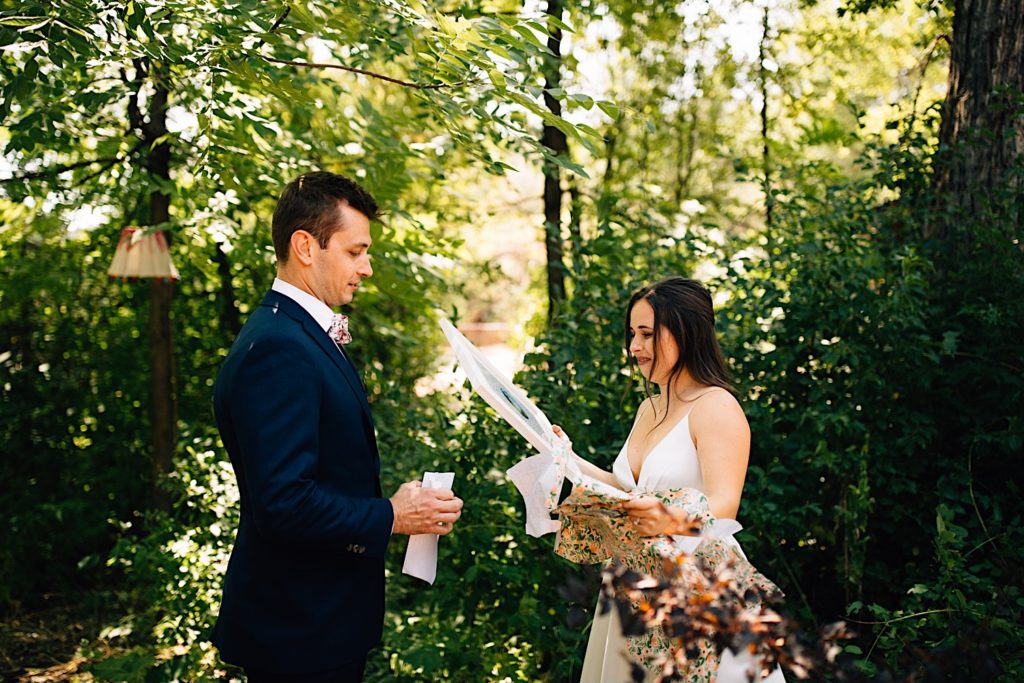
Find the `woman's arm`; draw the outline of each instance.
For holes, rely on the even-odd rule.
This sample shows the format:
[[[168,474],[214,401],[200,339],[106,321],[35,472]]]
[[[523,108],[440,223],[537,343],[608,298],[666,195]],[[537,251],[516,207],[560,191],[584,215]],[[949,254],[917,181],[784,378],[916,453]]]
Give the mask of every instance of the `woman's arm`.
[[[711,392],[694,406],[690,419],[691,434],[696,448],[704,485],[704,492],[708,499],[711,514],[717,518],[735,519],[739,508],[749,458],[750,442],[749,425],[737,400],[726,390]]]
[[[596,466],[574,452],[570,450],[570,455],[583,474],[597,480],[620,489],[623,489],[613,474]],[[558,436],[566,436],[561,428],[557,425],[553,425],[553,429]]]
[[[591,463],[574,452],[571,453],[574,460],[584,474],[595,479],[619,489],[623,488],[612,473],[602,469]]]

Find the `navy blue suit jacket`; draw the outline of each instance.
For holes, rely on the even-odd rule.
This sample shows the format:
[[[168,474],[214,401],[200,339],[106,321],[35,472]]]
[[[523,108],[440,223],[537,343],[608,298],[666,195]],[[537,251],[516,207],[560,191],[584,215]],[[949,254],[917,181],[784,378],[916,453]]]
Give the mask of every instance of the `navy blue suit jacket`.
[[[391,502],[381,497],[380,466],[369,404],[355,369],[311,316],[293,300],[272,290],[245,324],[223,364],[213,394],[218,427],[239,483],[241,511],[239,527],[224,582],[223,601],[212,639],[225,661],[258,671],[303,673],[327,670],[362,657],[381,640],[384,606],[384,557],[393,522]]]

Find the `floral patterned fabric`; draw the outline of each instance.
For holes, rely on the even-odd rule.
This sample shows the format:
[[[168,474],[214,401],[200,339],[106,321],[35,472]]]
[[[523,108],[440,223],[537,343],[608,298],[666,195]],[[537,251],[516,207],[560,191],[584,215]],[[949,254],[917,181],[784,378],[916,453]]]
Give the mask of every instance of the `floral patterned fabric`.
[[[349,321],[348,317],[342,314],[333,314],[331,325],[328,332],[337,345],[346,345],[352,342],[352,337],[349,328]]]
[[[616,558],[630,569],[657,576],[663,571],[665,557],[675,557],[683,552],[679,537],[641,537],[637,535],[630,520],[621,506],[624,499],[641,493],[623,494],[623,499],[613,498],[587,484],[575,486],[570,496],[557,508],[561,522],[555,549],[557,554],[575,563],[588,564],[604,562]],[[693,554],[694,559],[700,559],[714,571],[724,562],[733,562],[733,576],[739,595],[745,594],[747,588],[755,587],[766,594],[779,593],[778,588],[760,573],[746,560],[735,541],[714,537],[715,518],[711,515],[706,496],[697,489],[686,488],[646,493],[654,496],[664,504],[684,510],[695,523],[693,532],[702,536]],[[628,650],[634,661],[642,662],[653,672],[655,662],[659,656],[669,653],[671,646],[662,629],[656,628],[640,636],[627,638]],[[714,683],[718,666],[718,659],[710,643],[705,643],[680,678],[687,683]],[[683,571],[700,571],[694,563],[682,563]],[[748,605],[749,609],[756,609],[757,605]]]

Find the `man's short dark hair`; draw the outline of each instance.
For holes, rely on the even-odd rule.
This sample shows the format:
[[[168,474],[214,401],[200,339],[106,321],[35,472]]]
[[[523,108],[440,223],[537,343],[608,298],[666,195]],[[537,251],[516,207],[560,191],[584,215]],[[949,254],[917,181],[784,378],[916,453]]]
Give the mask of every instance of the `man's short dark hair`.
[[[273,215],[272,236],[275,251],[279,262],[283,263],[288,260],[290,239],[295,231],[304,230],[314,236],[321,248],[326,248],[332,234],[342,228],[339,208],[341,203],[347,204],[364,215],[371,221],[378,217],[379,208],[373,196],[354,181],[344,176],[328,172],[311,172],[298,177],[284,188]]]

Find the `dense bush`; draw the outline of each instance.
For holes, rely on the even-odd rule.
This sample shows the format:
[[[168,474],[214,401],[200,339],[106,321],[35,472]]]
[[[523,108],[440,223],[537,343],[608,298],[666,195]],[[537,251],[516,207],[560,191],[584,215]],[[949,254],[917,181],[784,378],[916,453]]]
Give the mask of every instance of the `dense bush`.
[[[1019,483],[1008,477],[1021,451],[1024,377],[1019,362],[1024,286],[1024,261],[1020,253],[1021,226],[1012,207],[1021,205],[1020,183],[1011,178],[1007,188],[994,188],[990,213],[964,217],[930,189],[934,157],[919,138],[911,138],[898,147],[874,147],[864,159],[869,175],[862,181],[831,181],[819,168],[791,179],[791,190],[780,194],[772,244],[760,244],[759,257],[732,262],[720,286],[737,290],[726,311],[728,343],[747,401],[754,446],[743,517],[756,533],[750,550],[788,592],[790,605],[812,624],[848,614],[862,633],[863,668],[869,673],[885,667],[903,676],[930,667],[958,680],[995,680],[996,660],[1004,681],[1021,676],[1021,588]],[[924,238],[937,223],[947,225],[961,245],[952,260],[948,242]]]

